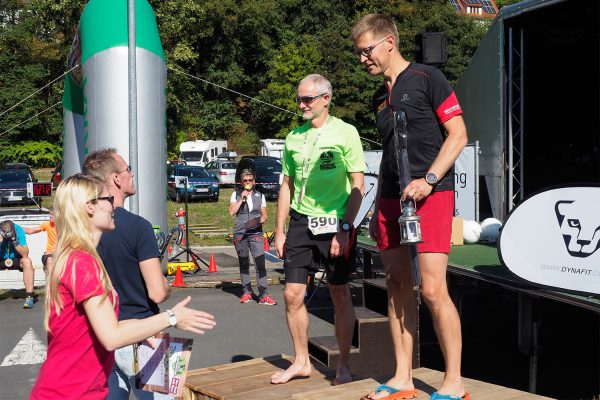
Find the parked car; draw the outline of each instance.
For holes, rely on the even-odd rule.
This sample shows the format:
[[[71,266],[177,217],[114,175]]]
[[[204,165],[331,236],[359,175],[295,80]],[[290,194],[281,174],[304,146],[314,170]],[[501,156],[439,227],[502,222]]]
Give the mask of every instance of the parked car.
[[[218,180],[221,185],[235,185],[235,177],[237,165],[236,161],[225,159],[220,159],[218,160],[209,162],[205,167],[209,174],[216,176]]]
[[[51,181],[53,188],[55,188],[59,185],[62,180],[62,161],[59,161],[56,166],[52,173],[51,177]]]
[[[27,196],[27,183],[37,181],[31,171],[27,169],[8,168],[10,169],[0,169],[0,205],[21,204],[29,204],[33,202],[34,199],[38,204],[42,201],[40,197],[36,197],[32,199]]]
[[[24,169],[29,171],[32,177],[32,179],[36,179],[33,170],[27,163],[17,162],[13,162],[9,163],[3,163],[0,167],[0,169]]]
[[[282,180],[282,168],[280,160],[274,157],[266,156],[243,156],[239,162],[236,171],[236,181],[237,183],[241,182],[241,172],[245,169],[249,169],[253,171],[255,175],[256,188],[268,199],[278,199],[280,184]]]
[[[177,177],[188,177],[187,191],[189,200],[205,199],[216,202],[219,197],[219,186],[217,178],[213,175],[211,176],[204,167],[186,165],[181,163],[167,165],[167,194],[169,198],[179,202],[185,201],[185,187],[176,187],[178,186],[176,181]]]

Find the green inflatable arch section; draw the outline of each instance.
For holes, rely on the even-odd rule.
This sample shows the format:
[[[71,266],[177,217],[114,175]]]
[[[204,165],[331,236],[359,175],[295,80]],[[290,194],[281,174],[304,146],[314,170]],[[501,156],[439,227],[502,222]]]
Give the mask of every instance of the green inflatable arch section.
[[[82,65],[95,54],[107,49],[114,47],[128,46],[127,1],[121,0],[90,0],[81,17],[80,23],[82,47]],[[153,10],[146,0],[136,0],[136,46],[147,50],[155,54],[165,62],[165,58]]]

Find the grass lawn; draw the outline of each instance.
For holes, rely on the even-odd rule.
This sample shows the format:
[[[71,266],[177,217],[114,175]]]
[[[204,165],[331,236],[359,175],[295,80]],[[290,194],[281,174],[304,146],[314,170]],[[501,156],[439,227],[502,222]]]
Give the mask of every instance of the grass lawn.
[[[212,224],[231,232],[234,224],[234,217],[231,217],[228,212],[229,201],[233,188],[221,188],[218,202],[193,201],[188,204],[188,210],[189,214],[188,219],[190,225],[199,224]],[[231,244],[227,240],[225,235],[221,236],[212,236],[200,237],[193,235],[190,231],[190,243],[194,246],[213,246],[226,245]],[[173,228],[177,223],[177,218],[175,214],[180,207],[186,208],[183,203],[177,203],[173,201],[167,200],[166,204],[167,208],[167,216],[168,226]],[[265,231],[269,232],[274,229],[275,223],[276,201],[267,201],[267,207],[268,219],[264,227]],[[36,169],[34,172],[38,180],[43,181],[49,181],[51,176],[52,168],[46,168],[44,169]],[[51,206],[53,198],[43,200],[43,206]]]

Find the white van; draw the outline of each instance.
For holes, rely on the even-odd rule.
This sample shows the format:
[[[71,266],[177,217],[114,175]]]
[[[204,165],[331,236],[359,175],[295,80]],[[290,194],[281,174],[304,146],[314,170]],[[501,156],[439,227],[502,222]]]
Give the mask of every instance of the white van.
[[[222,140],[197,140],[195,141],[188,141],[181,143],[179,148],[180,152],[179,158],[186,161],[187,165],[204,166],[209,162],[217,159],[217,156],[227,150],[227,142]]]
[[[261,151],[260,155],[267,156],[275,157],[281,159],[282,157],[285,143],[285,139],[264,139],[260,141],[261,147]]]

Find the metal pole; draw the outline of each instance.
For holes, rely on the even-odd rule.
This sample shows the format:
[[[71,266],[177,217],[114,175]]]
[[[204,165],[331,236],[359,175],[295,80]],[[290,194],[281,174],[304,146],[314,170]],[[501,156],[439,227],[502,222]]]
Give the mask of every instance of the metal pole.
[[[525,85],[524,81],[525,77],[525,59],[524,36],[524,29],[520,28],[520,49],[521,53],[520,62],[520,110],[519,114],[520,122],[520,136],[519,140],[520,154],[520,166],[519,170],[520,174],[519,178],[520,180],[520,194],[519,198],[520,202],[525,198],[525,184],[524,180],[525,176],[525,163],[524,165],[525,157],[525,146],[524,142],[525,116],[524,103]]]
[[[508,141],[506,144],[505,151],[508,155],[508,164],[507,168],[508,176],[508,192],[507,197],[508,207],[508,211],[512,210],[513,206],[513,176],[514,172],[513,167],[513,122],[512,124],[513,116],[513,87],[514,83],[513,58],[513,28],[510,26],[508,37],[509,41],[508,48],[509,53],[508,62],[508,130],[507,137]]]
[[[136,63],[136,29],[135,6],[135,0],[128,0],[128,83],[129,105],[129,162],[133,175],[132,179],[135,188],[138,188],[138,155],[137,150],[138,146],[137,135],[137,86]],[[139,214],[139,196],[133,196],[129,198],[130,213]]]
[[[185,236],[186,244],[185,242],[186,258],[186,262],[190,262],[189,257],[190,256],[189,251],[190,248],[189,243],[189,234],[188,225],[189,227],[188,220],[189,217],[188,212],[188,185],[189,183],[187,175],[185,178],[185,232]]]

